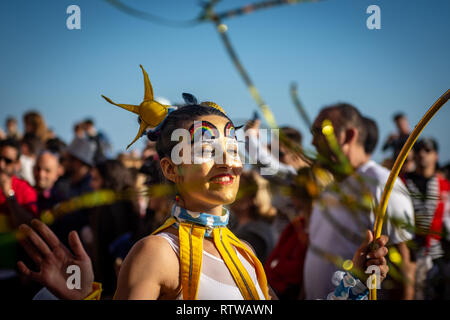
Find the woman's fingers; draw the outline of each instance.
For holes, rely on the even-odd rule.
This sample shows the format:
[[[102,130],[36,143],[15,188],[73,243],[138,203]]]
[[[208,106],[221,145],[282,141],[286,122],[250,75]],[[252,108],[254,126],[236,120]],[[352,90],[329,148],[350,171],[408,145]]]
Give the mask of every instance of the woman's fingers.
[[[18,270],[25,276],[33,280],[34,281],[40,282],[41,278],[38,273],[31,271],[22,261],[18,261],[17,264]]]
[[[40,266],[42,262],[43,259],[39,252],[26,237],[25,239],[23,239],[19,240],[20,245],[22,246],[29,257],[35,262],[37,266]]]
[[[39,220],[35,219],[33,219],[31,223],[31,224],[35,230],[37,230],[44,240],[49,246],[52,250],[59,247],[61,244],[59,240],[56,236],[51,230],[48,226]]]
[[[19,228],[19,230],[25,234],[30,241],[44,258],[48,258],[52,256],[52,253],[48,246],[33,229],[28,226],[23,224]]]
[[[85,260],[89,258],[82,244],[77,232],[72,230],[69,234],[69,244],[71,249],[75,255],[77,259],[84,260]]]

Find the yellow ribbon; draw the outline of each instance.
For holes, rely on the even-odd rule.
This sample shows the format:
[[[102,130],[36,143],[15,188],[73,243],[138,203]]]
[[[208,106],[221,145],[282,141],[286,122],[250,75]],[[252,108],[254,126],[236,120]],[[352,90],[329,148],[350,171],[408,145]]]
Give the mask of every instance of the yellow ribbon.
[[[382,227],[387,207],[388,201],[396,179],[399,174],[405,160],[414,144],[423,130],[433,117],[448,100],[450,96],[450,88],[433,104],[416,126],[405,143],[393,166],[389,177],[385,186],[377,212],[374,228],[374,238],[377,239],[381,236]],[[376,291],[376,286],[374,285],[372,289],[370,289],[369,300],[377,300]]]
[[[221,227],[213,229],[213,241],[215,245],[245,300],[259,300],[260,298],[256,289],[255,285],[247,271],[237,256],[235,248],[255,269],[259,285],[263,292],[265,299],[269,300],[267,280],[262,264],[252,252],[226,227]],[[197,297],[201,271],[203,251],[203,242],[206,227],[184,222],[179,224],[180,258],[181,280],[182,291],[184,300],[195,300]],[[151,234],[156,234],[176,223],[176,219],[171,216],[162,226]]]

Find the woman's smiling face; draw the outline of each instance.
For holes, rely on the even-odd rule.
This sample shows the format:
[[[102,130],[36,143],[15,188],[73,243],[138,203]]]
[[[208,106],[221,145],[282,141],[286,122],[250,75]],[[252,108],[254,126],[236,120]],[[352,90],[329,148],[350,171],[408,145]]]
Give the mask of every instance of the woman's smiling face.
[[[183,142],[185,148],[190,148],[191,157],[187,158],[192,161],[184,161],[175,168],[177,178],[175,182],[181,199],[184,201],[185,206],[192,208],[209,207],[227,204],[234,202],[239,186],[239,179],[242,168],[242,163],[239,157],[237,140],[234,135],[234,127],[228,119],[217,115],[207,115],[202,117],[189,125],[189,134],[192,140]],[[201,141],[198,140],[202,137]]]

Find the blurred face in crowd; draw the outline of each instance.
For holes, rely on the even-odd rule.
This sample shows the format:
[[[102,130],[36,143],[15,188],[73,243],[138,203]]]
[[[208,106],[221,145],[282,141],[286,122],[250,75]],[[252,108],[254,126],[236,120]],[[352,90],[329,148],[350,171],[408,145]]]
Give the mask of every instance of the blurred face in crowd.
[[[91,171],[91,178],[90,185],[93,190],[99,190],[102,188],[103,184],[103,179],[100,174],[98,170],[96,168],[92,168]]]
[[[204,142],[201,145],[201,150],[190,149],[193,157],[202,157],[202,163],[197,164],[193,163],[183,163],[179,165],[174,165],[173,162],[166,157],[161,160],[161,167],[166,177],[171,181],[175,182],[181,198],[184,202],[185,206],[194,210],[200,210],[200,208],[212,207],[231,203],[235,200],[239,185],[240,174],[242,170],[242,163],[238,154],[237,143],[232,143],[224,137],[225,127],[229,121],[228,119],[217,115],[206,115],[195,121],[207,121],[211,124],[216,127],[219,135],[218,139],[210,139],[221,145],[222,155],[215,154],[219,150],[212,148],[210,143]],[[221,157],[223,163],[216,163],[215,158],[217,156]],[[191,145],[191,141],[184,141],[181,143],[186,143]]]
[[[34,169],[34,176],[36,183],[36,188],[43,190],[47,190],[53,187],[53,186],[62,173],[62,168],[60,164],[57,156],[52,154],[49,152],[43,152],[39,157],[36,162]]]
[[[78,173],[81,169],[81,168],[85,166],[82,162],[68,153],[65,154],[63,165],[65,170],[69,176],[73,176],[73,175]]]
[[[10,121],[7,121],[6,128],[8,133],[13,134],[17,132],[17,122],[12,120],[8,120]]]
[[[343,123],[347,119],[341,119],[338,109],[333,109],[329,110],[322,110],[314,122],[312,128],[313,139],[312,143],[318,151],[319,155],[335,164],[340,163],[337,152],[332,150],[339,148],[342,153],[349,161],[350,165],[354,168],[358,167],[366,156],[362,143],[359,141],[360,133],[359,129],[355,126]],[[335,149],[331,147],[322,131],[322,125],[324,120],[328,120],[332,123],[333,130],[337,145]],[[329,169],[333,169],[330,166]],[[323,164],[327,165],[326,162]]]
[[[18,157],[18,151],[14,148],[10,146],[5,146],[0,149],[0,173],[6,174],[7,176],[12,177],[19,168],[18,169],[19,164]]]
[[[322,111],[317,117],[314,122],[312,128],[312,143],[315,147],[318,153],[323,156],[329,159],[335,160],[335,156],[332,151],[322,131],[322,125],[323,121],[327,119],[330,120],[333,126],[334,130],[339,146],[343,147],[344,139],[342,132],[339,134],[336,133],[339,132],[339,128],[337,125],[335,112],[326,112]]]
[[[396,125],[400,133],[405,134],[409,134],[410,130],[409,124],[407,118],[405,117],[400,117],[395,121],[396,123]]]
[[[435,169],[435,167],[438,161],[438,154],[432,147],[428,146],[422,146],[420,149],[416,150],[414,155],[415,157],[417,167],[421,169],[427,169],[431,168]]]

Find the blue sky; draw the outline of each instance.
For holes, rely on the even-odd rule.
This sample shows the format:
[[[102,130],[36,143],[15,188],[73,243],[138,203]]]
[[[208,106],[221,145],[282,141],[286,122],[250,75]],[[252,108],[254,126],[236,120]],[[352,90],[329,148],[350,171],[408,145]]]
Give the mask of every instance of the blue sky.
[[[134,137],[138,128],[135,116],[104,101],[99,95],[103,94],[120,103],[139,104],[143,97],[143,82],[139,63],[147,69],[156,95],[180,103],[182,91],[193,93],[201,100],[212,100],[224,106],[233,119],[240,120],[250,118],[257,107],[227,55],[216,31],[209,22],[188,28],[177,28],[151,23],[125,14],[101,0],[42,0],[38,1],[4,0],[0,3],[0,37],[2,45],[0,64],[0,127],[9,114],[20,119],[24,112],[31,109],[39,110],[56,133],[66,141],[72,140],[72,124],[89,116],[110,137],[115,152],[122,151]],[[288,88],[293,81],[298,82],[300,98],[312,119],[324,105],[340,101],[350,102],[378,122],[382,141],[394,128],[391,118],[396,111],[405,111],[413,127],[435,100],[450,87],[450,21],[448,17],[450,2],[446,0],[406,1],[329,0],[323,2],[281,6],[226,20],[229,36],[240,58],[265,101],[271,108],[279,124],[297,127],[304,135],[305,146],[310,147],[311,137],[292,104]],[[200,11],[197,0],[138,1],[122,0],[135,8],[175,20],[188,20],[197,16]],[[441,164],[450,161],[450,146],[449,131],[450,107],[446,104],[422,134],[437,138],[441,148]],[[81,30],[67,30],[66,25],[66,7],[76,3],[81,9]],[[366,26],[366,7],[376,3],[381,9],[381,30],[369,30]],[[251,1],[223,1],[217,7],[217,11],[235,8]],[[380,152],[380,142],[373,158],[380,160],[389,154]],[[141,148],[145,142],[143,137],[134,147]]]

